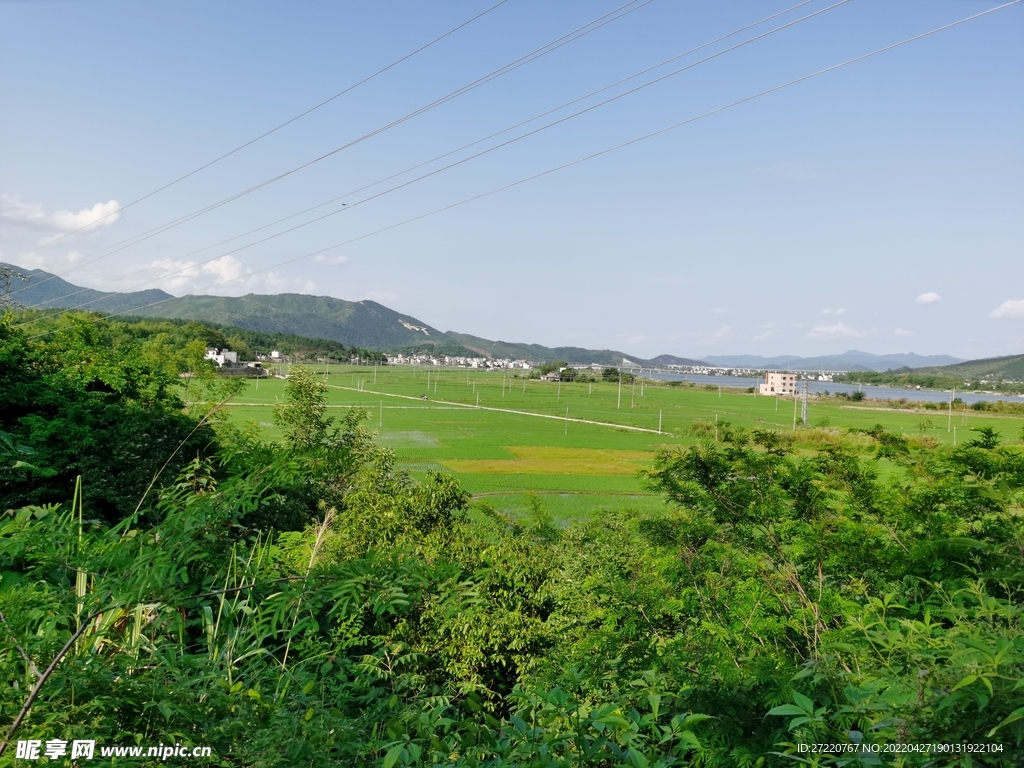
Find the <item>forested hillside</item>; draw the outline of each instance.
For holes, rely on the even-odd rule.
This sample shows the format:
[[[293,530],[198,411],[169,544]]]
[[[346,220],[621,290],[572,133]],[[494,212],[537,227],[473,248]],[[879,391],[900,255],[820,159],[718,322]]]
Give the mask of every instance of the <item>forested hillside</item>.
[[[25,307],[31,306],[44,311],[50,311],[63,307],[79,307],[84,311],[115,313],[135,311],[175,298],[158,288],[132,292],[107,292],[81,287],[43,270],[25,268],[0,262],[0,268],[9,268],[26,277],[13,279],[11,283],[11,297],[16,304]]]
[[[140,312],[154,317],[195,319],[239,327],[263,333],[286,333],[315,338],[323,338],[346,344],[381,350],[394,346],[407,345],[440,338],[442,333],[412,317],[398,313],[371,300],[354,302],[323,296],[310,296],[298,294],[250,295],[240,297],[194,296],[181,297]]]
[[[400,313],[374,301],[348,301],[331,297],[300,294],[247,295],[242,297],[192,295],[177,297],[155,290],[127,293],[104,293],[77,286],[42,270],[20,270],[31,279],[15,281],[13,298],[21,306],[30,310],[52,312],[62,307],[122,315],[135,314],[145,317],[204,322],[216,326],[234,328],[268,336],[329,340],[337,344],[382,352],[414,350],[459,356],[505,357],[539,362],[548,360],[567,359],[579,363],[621,364],[624,357],[642,363],[638,358],[613,350],[592,350],[575,347],[551,348],[536,344],[508,343],[450,331],[443,332],[413,317]]]
[[[1024,383],[1024,355],[1012,355],[999,357],[966,361],[953,365],[925,369],[924,372],[942,375],[962,377],[966,379],[1006,379]]]
[[[96,739],[98,743],[210,745],[210,766],[297,766],[555,766],[1018,765],[1024,744],[1024,452],[1020,436],[986,430],[954,449],[876,429],[825,438],[719,426],[715,439],[661,455],[644,480],[666,500],[660,513],[596,513],[587,521],[556,527],[538,499],[531,516],[514,520],[469,497],[452,478],[435,472],[419,483],[397,469],[394,453],[378,444],[361,411],[327,411],[322,380],[297,365],[273,417],[283,438],[273,443],[220,417],[241,382],[217,378],[194,357],[202,342],[178,351],[162,335],[130,333],[115,322],[94,317],[66,318],[51,334],[29,333],[7,314],[0,326],[0,633],[2,765],[19,739]],[[973,745],[984,753],[895,751],[899,744]],[[155,758],[124,759],[123,765],[163,764]],[[812,744],[833,745],[815,756],[802,749]]]

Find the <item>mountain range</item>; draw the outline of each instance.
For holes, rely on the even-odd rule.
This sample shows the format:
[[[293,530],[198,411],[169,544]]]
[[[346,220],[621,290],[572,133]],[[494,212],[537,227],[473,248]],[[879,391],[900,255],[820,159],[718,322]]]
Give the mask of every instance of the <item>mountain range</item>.
[[[987,380],[1002,379],[1016,381],[1024,381],[1024,355],[1015,355],[966,361],[953,365],[935,368],[924,368],[914,373],[934,374],[961,377],[966,380],[989,379]]]
[[[842,354],[813,357],[785,356],[765,357],[754,355],[716,355],[703,357],[710,365],[727,367],[774,368],[785,368],[789,370],[807,370],[883,371],[905,367],[913,369],[951,365],[962,362],[962,359],[946,355],[931,355],[925,356],[909,353],[879,355],[857,350],[850,350]]]
[[[179,298],[158,289],[127,293],[105,292],[78,286],[46,271],[1,264],[27,276],[11,280],[11,299],[22,306],[35,309],[79,308],[114,314],[201,320],[268,333],[285,333],[335,341],[346,345],[381,350],[408,350],[434,348],[445,354],[477,354],[482,356],[540,361],[562,360],[586,364],[620,365],[627,361],[646,366],[691,365],[809,370],[882,371],[901,368],[932,368],[954,364],[969,365],[958,358],[945,355],[920,356],[912,353],[880,355],[854,350],[838,355],[816,357],[736,355],[711,355],[700,360],[665,354],[649,360],[613,349],[595,350],[577,347],[548,347],[538,344],[497,341],[455,331],[442,331],[418,319],[369,300],[353,302],[331,297],[288,293],[234,297],[186,295]],[[1015,367],[1010,358],[996,358],[984,371]]]
[[[312,296],[301,294],[249,295],[238,297],[200,296],[192,295],[176,297],[158,289],[131,293],[108,293],[80,287],[48,272],[0,264],[15,269],[27,278],[11,280],[11,299],[23,307],[43,310],[73,307],[112,314],[201,320],[268,333],[285,333],[331,340],[351,346],[382,350],[436,348],[444,354],[461,354],[535,361],[562,360],[586,364],[621,365],[626,358],[642,364],[648,362],[615,350],[593,350],[576,347],[548,347],[536,344],[495,341],[467,334],[442,331],[418,319],[369,300],[353,302],[326,296]]]

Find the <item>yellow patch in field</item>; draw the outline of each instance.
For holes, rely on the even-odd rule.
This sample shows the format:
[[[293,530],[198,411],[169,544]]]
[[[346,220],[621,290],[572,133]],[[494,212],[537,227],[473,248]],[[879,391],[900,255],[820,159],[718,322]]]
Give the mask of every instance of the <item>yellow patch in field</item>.
[[[457,473],[486,474],[549,474],[572,475],[608,475],[633,476],[639,468],[653,460],[654,454],[650,452],[600,449],[568,448],[541,446],[514,446],[505,448],[515,459],[448,460],[441,462],[448,468]]]

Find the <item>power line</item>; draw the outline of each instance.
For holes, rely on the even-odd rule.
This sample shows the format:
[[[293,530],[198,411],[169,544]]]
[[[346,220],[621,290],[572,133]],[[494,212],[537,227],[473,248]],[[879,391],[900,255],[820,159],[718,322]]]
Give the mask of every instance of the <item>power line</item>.
[[[297,121],[413,57],[505,4],[509,0],[501,0],[497,3],[416,49],[339,92],[265,132],[187,173],[91,222],[84,226],[63,235],[33,250],[19,254],[16,259],[32,254],[96,225],[97,223],[117,214],[191,177],[271,135]]]
[[[579,102],[665,66],[672,62],[746,31],[766,23],[772,19],[814,2],[814,0],[803,0],[795,5],[779,11],[738,29],[659,62],[652,66],[600,88],[561,104],[552,109],[522,121],[496,132],[470,142],[452,150],[420,163],[349,191],[339,196],[268,223],[254,228],[208,246],[183,254],[178,258],[187,258],[238,239],[283,222],[351,196],[377,185],[411,172],[461,152],[473,146],[565,109],[575,103]],[[120,249],[117,244],[101,249],[97,253],[112,248],[116,249],[97,258],[83,262],[62,274],[67,274],[75,269],[83,267],[131,247],[141,241],[130,242],[130,238]],[[135,275],[148,271],[152,267],[144,267],[103,284],[107,285],[131,278]],[[90,289],[84,289],[36,304],[36,307],[83,293]],[[200,266],[221,257],[217,256],[192,266]],[[161,275],[161,279],[166,278],[167,274]]]
[[[452,209],[511,188],[524,184],[622,149],[771,94],[952,28],[1020,3],[1024,0],[1011,0],[1000,5],[894,43],[742,98],[687,119],[523,178],[357,237],[310,252],[237,277],[223,280],[208,286],[208,290],[284,266],[335,249]],[[177,299],[177,296],[108,315],[112,317],[130,314]],[[33,339],[48,335],[59,329],[55,329],[28,338]]]
[[[747,45],[843,5],[851,0],[840,0],[832,5],[762,33],[595,104],[484,150],[365,198],[305,222],[234,249],[233,253],[253,247],[338,214],[485,155],[579,116]],[[520,126],[620,84],[740,32],[813,1],[806,0],[791,8],[740,29],[640,72],[540,115],[449,152],[331,200],[256,229],[255,232],[382,183]],[[137,284],[127,290],[132,290],[204,265],[230,254],[224,253]],[[38,303],[34,308],[91,290],[84,288],[78,291]],[[148,267],[107,282],[105,285],[148,271]],[[238,236],[184,255],[179,258],[184,258],[249,233]],[[69,309],[79,309],[103,300],[101,297]]]
[[[608,12],[503,66],[391,122],[315,158],[253,186],[143,233],[82,257],[86,258],[123,244],[134,245],[208,213],[268,186],[410,120],[552,52],[636,11],[655,0],[630,0],[622,5]],[[72,267],[56,276],[67,275],[76,268]],[[95,221],[88,226],[95,226]]]

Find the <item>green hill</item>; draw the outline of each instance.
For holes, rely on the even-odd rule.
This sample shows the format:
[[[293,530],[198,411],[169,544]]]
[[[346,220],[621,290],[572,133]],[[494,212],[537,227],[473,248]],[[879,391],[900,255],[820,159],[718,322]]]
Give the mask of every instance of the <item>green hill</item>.
[[[593,350],[576,347],[547,347],[540,345],[495,341],[457,332],[443,332],[415,318],[369,300],[354,302],[328,297],[299,294],[249,295],[238,297],[194,296],[175,297],[157,289],[132,293],[106,293],[77,286],[47,272],[13,267],[29,277],[12,285],[12,298],[25,308],[45,311],[61,308],[79,308],[111,314],[178,320],[194,320],[266,334],[281,334],[329,341],[348,346],[372,350],[403,351],[436,349],[438,354],[524,359],[533,362],[560,360],[583,364],[620,365],[624,359],[646,364],[643,359],[616,350]]]
[[[915,373],[928,373],[972,380],[985,379],[990,380],[999,379],[1017,381],[1024,381],[1024,355],[1011,355],[998,357],[966,361],[951,365],[918,369]]]
[[[444,339],[443,333],[410,316],[398,313],[373,301],[352,302],[323,296],[310,296],[298,294],[260,295],[250,294],[240,297],[188,296],[171,300],[137,313],[145,316],[202,320],[267,333],[286,333],[305,337],[327,339],[348,345],[372,349],[388,349]]]
[[[25,280],[16,277],[11,284],[11,300],[22,307],[46,311],[73,306],[88,310],[114,314],[139,310],[159,302],[175,298],[170,294],[157,289],[126,293],[103,292],[78,286],[43,270],[22,268],[14,265],[0,263],[0,267],[9,267],[26,276]]]
[[[637,357],[613,350],[594,350],[576,347],[556,347],[552,348],[536,344],[493,341],[476,336],[449,331],[444,335],[449,339],[476,353],[490,357],[501,358],[524,359],[534,361],[544,361],[563,360],[574,363],[610,365],[621,365],[624,358],[640,363],[649,362]]]

